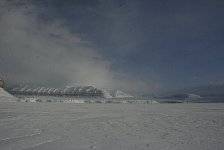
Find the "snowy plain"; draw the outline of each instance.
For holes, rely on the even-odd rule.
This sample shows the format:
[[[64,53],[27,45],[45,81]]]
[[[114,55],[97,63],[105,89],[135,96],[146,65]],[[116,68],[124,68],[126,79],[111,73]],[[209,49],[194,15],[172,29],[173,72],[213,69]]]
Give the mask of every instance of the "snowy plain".
[[[160,104],[92,104],[46,103],[33,103],[11,102],[0,102],[0,149],[3,150],[82,150],[170,150],[220,150],[224,149],[224,103],[213,103]]]

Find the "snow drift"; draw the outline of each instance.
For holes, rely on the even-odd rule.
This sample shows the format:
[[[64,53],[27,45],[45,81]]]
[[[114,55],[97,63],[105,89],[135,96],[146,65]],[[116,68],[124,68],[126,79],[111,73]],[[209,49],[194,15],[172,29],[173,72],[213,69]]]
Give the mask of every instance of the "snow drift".
[[[4,102],[15,101],[17,100],[17,98],[13,96],[6,91],[2,88],[0,88],[0,102]]]

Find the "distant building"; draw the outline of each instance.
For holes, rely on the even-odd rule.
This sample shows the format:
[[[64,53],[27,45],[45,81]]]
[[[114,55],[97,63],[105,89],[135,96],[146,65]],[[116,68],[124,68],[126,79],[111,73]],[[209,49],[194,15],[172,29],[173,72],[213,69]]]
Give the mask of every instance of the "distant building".
[[[5,88],[5,85],[3,80],[1,78],[0,81],[0,86],[1,88]]]

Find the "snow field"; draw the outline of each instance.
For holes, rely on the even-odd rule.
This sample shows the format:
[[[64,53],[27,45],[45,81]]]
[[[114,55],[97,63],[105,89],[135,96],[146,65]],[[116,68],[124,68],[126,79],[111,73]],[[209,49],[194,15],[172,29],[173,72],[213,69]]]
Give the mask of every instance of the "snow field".
[[[125,150],[176,150],[220,150],[224,149],[224,104],[157,104],[151,105],[135,104],[81,104],[51,103],[9,103],[5,102],[0,104],[0,150],[35,150],[39,149],[44,150],[77,150],[106,150],[116,150],[120,149]]]

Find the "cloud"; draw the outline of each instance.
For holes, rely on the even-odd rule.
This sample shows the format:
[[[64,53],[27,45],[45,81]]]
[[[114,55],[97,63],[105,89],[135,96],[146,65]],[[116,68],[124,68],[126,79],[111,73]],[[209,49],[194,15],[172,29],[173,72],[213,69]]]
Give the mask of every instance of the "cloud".
[[[47,21],[39,16],[39,8],[31,3],[23,3],[18,4],[18,2],[1,1],[0,8],[0,69],[0,76],[5,79],[8,85],[17,84],[27,84],[49,86],[66,86],[64,85],[77,86],[92,85],[101,88],[119,88],[125,91],[146,92],[149,90],[153,91],[154,86],[150,87],[145,83],[137,78],[121,70],[111,69],[113,61],[109,61],[104,58],[102,53],[95,48],[93,48],[91,41],[84,40],[77,34],[70,31],[63,20],[57,19],[53,21]]]
[[[1,3],[0,20],[0,55],[1,59],[0,62],[1,74],[9,83],[26,84],[24,83],[37,84],[59,85],[63,84],[84,85],[93,85],[102,87],[108,84],[112,79],[112,75],[108,69],[109,62],[102,59],[100,54],[93,49],[89,41],[85,41],[76,35],[70,32],[68,28],[60,20],[46,23],[38,17],[38,12],[35,12],[35,6],[29,4],[28,10],[7,2]]]

